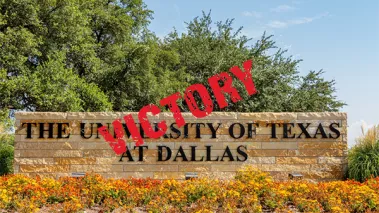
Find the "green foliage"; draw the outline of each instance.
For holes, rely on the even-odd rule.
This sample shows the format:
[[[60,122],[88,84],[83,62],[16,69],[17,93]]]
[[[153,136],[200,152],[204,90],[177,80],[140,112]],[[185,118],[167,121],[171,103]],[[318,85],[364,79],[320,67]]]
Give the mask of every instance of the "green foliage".
[[[0,175],[10,174],[13,173],[13,162],[14,150],[13,146],[12,146],[8,144],[0,143]]]
[[[235,85],[244,99],[236,104],[230,103],[226,111],[338,111],[344,104],[336,99],[335,95],[334,81],[327,81],[322,78],[322,72],[311,72],[305,76],[300,76],[297,70],[299,61],[287,56],[285,50],[277,49],[271,36],[264,35],[252,46],[251,39],[241,35],[241,28],[233,30],[233,19],[214,24],[209,13],[188,22],[186,32],[180,34],[174,30],[162,41],[147,29],[152,13],[141,0],[64,0],[60,1],[50,0],[0,0],[0,72],[0,110],[12,106],[18,110],[41,111],[137,111],[143,106],[151,103],[158,104],[160,99],[176,92],[183,92],[189,84],[200,83],[207,85],[207,79],[217,73],[225,71],[235,65],[241,65],[243,61],[252,58],[254,62],[253,77],[259,94],[252,96],[247,95],[242,84],[236,80]],[[181,102],[183,110],[188,110],[184,102]]]
[[[375,177],[379,177],[379,125],[374,127],[366,132],[362,137],[358,138],[357,144],[353,148],[349,150],[348,157],[348,177],[362,182],[371,177],[371,176]]]
[[[236,79],[234,85],[239,90],[243,100],[235,104],[229,101],[229,107],[223,111],[261,112],[266,111],[280,112],[281,111],[337,111],[345,104],[335,99],[335,94],[334,81],[327,81],[322,78],[322,71],[317,72],[311,71],[307,76],[301,76],[297,70],[300,60],[295,60],[290,56],[286,56],[286,50],[278,49],[270,36],[263,35],[254,45],[248,46],[251,39],[241,35],[242,28],[235,30],[232,28],[233,20],[228,20],[216,23],[216,29],[212,29],[212,20],[210,14],[203,13],[203,17],[197,18],[187,24],[187,32],[180,35],[175,31],[170,34],[166,39],[165,45],[172,49],[176,50],[180,56],[180,62],[179,67],[184,69],[192,76],[189,80],[190,84],[197,83],[207,84],[207,79],[211,76],[220,72],[227,71],[231,67],[235,65],[241,66],[243,61],[249,59],[253,59],[253,78],[259,93],[253,96],[248,96],[245,91],[243,84]]]
[[[103,80],[102,73],[109,73],[113,70],[120,70],[119,63],[123,66],[130,66],[125,56],[130,55],[131,46],[137,42],[136,37],[146,28],[151,12],[145,8],[145,4],[140,0],[124,0],[120,1],[96,0],[85,1],[79,0],[64,0],[60,1],[46,0],[41,1],[27,0],[22,1],[11,0],[9,1],[0,1],[0,45],[3,49],[0,53],[0,109],[4,109],[10,105],[18,109],[36,111],[101,111],[112,110],[112,97],[108,97],[104,85],[100,84]],[[125,78],[113,80],[109,85],[116,85]]]
[[[2,110],[4,111],[0,111],[0,175],[8,174],[13,173],[13,162],[14,150],[13,146],[14,142],[14,134],[12,134],[12,130],[13,124],[12,120],[9,119],[8,115],[9,111],[7,110]]]
[[[30,110],[38,109],[40,111],[65,111],[69,110],[74,111],[83,111],[110,110],[111,104],[107,101],[107,97],[101,91],[94,83],[88,83],[73,72],[72,69],[65,68],[63,61],[65,59],[63,54],[56,54],[46,62],[36,68],[35,72],[31,73],[27,73],[13,80],[15,85],[14,92],[20,96],[23,94],[28,94],[25,98],[20,100],[18,103],[28,103],[25,107]]]

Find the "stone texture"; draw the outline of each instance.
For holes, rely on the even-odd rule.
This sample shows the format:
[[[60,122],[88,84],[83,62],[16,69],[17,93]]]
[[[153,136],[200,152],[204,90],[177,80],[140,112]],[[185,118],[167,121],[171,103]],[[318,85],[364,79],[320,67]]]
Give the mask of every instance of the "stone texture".
[[[242,120],[247,119],[245,120],[258,121],[266,121],[271,120],[269,121],[276,120],[274,121],[281,120],[289,121],[292,120],[296,120],[297,118],[297,117],[296,113],[239,113],[238,115],[238,119]]]
[[[217,132],[216,138],[211,138],[212,132],[207,125],[201,128],[201,138],[196,138],[196,127],[188,127],[188,138],[184,138],[183,127],[180,128],[182,133],[178,139],[161,137],[157,139],[147,138],[143,140],[149,149],[144,149],[143,161],[139,161],[139,150],[134,148],[135,144],[132,139],[125,139],[134,161],[130,161],[126,156],[120,162],[120,155],[116,155],[102,137],[96,138],[97,126],[86,125],[84,132],[87,137],[92,133],[92,138],[86,139],[81,136],[80,123],[112,123],[114,119],[120,119],[127,114],[131,114],[137,123],[138,112],[69,112],[65,113],[43,112],[38,113],[20,112],[16,114],[15,156],[14,171],[30,176],[54,177],[69,176],[74,172],[80,172],[99,173],[105,177],[120,178],[144,178],[149,177],[159,179],[185,179],[185,172],[196,172],[201,177],[216,177],[222,179],[232,178],[237,170],[244,165],[251,165],[268,172],[276,179],[288,179],[288,172],[300,172],[307,179],[323,181],[328,180],[341,179],[346,171],[347,161],[347,128],[346,113],[250,113],[214,112],[205,118],[197,119],[190,113],[182,113],[187,123],[211,123],[216,127],[218,123],[222,123]],[[60,139],[56,138],[58,130],[54,124],[54,139],[39,138],[39,127],[32,128],[32,139],[26,138],[26,127],[20,125],[27,122],[40,123],[55,123],[62,122],[71,124],[66,133],[70,133],[70,137]],[[283,123],[301,123],[311,123],[307,130],[313,138],[283,138]],[[225,148],[229,147],[235,160],[230,162],[228,157],[222,161],[191,161],[191,146],[196,146],[196,160],[206,156],[206,146],[212,146],[211,158],[220,158],[225,154]],[[338,123],[341,135],[338,139],[313,137],[318,125],[322,124],[328,136],[330,123]],[[229,128],[234,123],[241,123],[245,129],[245,134],[240,138],[236,139],[229,136]],[[168,146],[172,151],[172,158],[167,161],[158,161],[157,146]],[[171,112],[164,112],[157,116],[147,115],[151,122],[166,120],[168,125],[175,121]],[[247,147],[244,151],[248,156],[247,160],[242,162],[235,159],[243,157],[237,153],[237,148],[242,145]],[[254,126],[252,138],[247,138],[247,123],[256,123],[260,126]],[[173,161],[178,152],[179,147],[182,147],[189,161],[185,161],[180,157]],[[277,138],[271,138],[271,123],[277,123]],[[292,134],[300,135],[301,129],[296,125],[292,128]],[[236,124],[233,130],[237,136],[242,129]],[[109,131],[114,132],[111,124]],[[46,137],[49,132],[44,132]],[[166,134],[170,136],[171,131]]]
[[[252,157],[248,158],[246,163],[251,164],[274,164],[275,162],[275,158],[277,157]]]
[[[347,144],[342,142],[298,142],[298,148],[301,149],[339,149],[344,150],[342,149],[347,149]]]
[[[262,149],[297,149],[298,147],[298,143],[296,142],[263,142],[262,145]]]
[[[292,150],[294,151],[289,153],[292,155],[292,154],[295,156],[316,156],[314,157],[321,156],[330,156],[339,157],[346,156],[346,154],[344,150],[334,149],[309,149],[305,150],[306,149],[302,150]]]
[[[224,165],[211,165],[211,171],[218,172],[224,172],[235,171],[239,168],[235,165],[228,164]]]
[[[183,172],[154,172],[153,178],[156,179],[184,179],[185,177],[185,173]]]
[[[216,142],[210,143],[212,142],[207,143],[199,142],[185,142],[187,143],[179,142],[175,142],[174,148],[177,149],[180,147],[181,147],[184,149],[191,149],[191,146],[197,146],[196,149],[197,150],[204,150],[207,148],[204,146],[212,146],[212,149],[222,149],[226,147],[227,146],[231,147],[237,145],[237,144],[226,142],[227,143],[220,142]],[[242,144],[238,144],[239,146],[240,145]]]
[[[93,142],[89,142],[81,141],[83,142],[79,142],[77,146],[78,146],[78,149],[87,150],[111,150],[111,148],[108,143],[103,142],[105,141]]]
[[[20,165],[20,172],[65,172],[69,171],[69,166],[67,165]]]
[[[54,158],[54,162],[57,164],[69,165],[80,164],[95,164],[96,162],[96,158],[94,157],[91,157],[87,158]]]
[[[312,171],[314,170],[307,172],[303,172],[304,178],[314,179],[319,180],[319,181],[323,179],[327,179],[328,180],[333,178],[338,179],[343,179],[344,177],[344,173],[340,171]]]
[[[32,158],[49,157],[82,157],[82,152],[78,150],[15,150],[15,157],[24,157],[24,158],[28,157]]]
[[[310,170],[313,171],[332,172],[335,171],[343,171],[344,167],[343,165],[339,164],[318,164],[316,165],[310,165]]]
[[[309,112],[307,113],[297,113],[297,119],[300,120],[338,120],[336,119],[343,120],[347,120],[347,115],[346,113],[336,112]]]
[[[310,167],[310,165],[303,165],[285,164],[262,164],[261,169],[264,171],[283,171],[294,172],[298,172],[309,171]]]
[[[86,157],[111,157],[115,156],[115,154],[112,149],[109,149],[105,150],[83,150],[82,153],[83,151],[83,156]]]
[[[16,120],[22,120],[26,119],[35,120],[54,119],[67,119],[67,113],[57,112],[16,112],[15,115]]]
[[[276,163],[279,164],[317,164],[318,162],[318,161],[317,157],[277,157],[276,159]]]
[[[183,165],[179,165],[178,169],[180,169],[177,171],[182,172],[209,172],[211,169],[211,165],[195,165],[191,164],[189,165],[183,164],[185,165],[181,164]]]
[[[275,157],[280,156],[289,156],[289,154],[288,150],[281,150],[277,149],[279,150],[249,150],[248,149],[247,154],[252,157],[257,156],[271,156]]]
[[[153,178],[154,174],[154,172],[106,172],[104,173],[98,173],[101,175],[106,178]]]
[[[127,172],[153,171],[154,172],[163,171],[161,172],[170,171],[178,171],[178,165],[124,165],[123,170]]]
[[[203,173],[199,174],[199,177],[207,177],[212,179],[216,179],[223,180],[232,179],[234,178],[236,173],[234,172],[211,172],[207,173]]]
[[[71,164],[70,169],[72,172],[97,172],[95,173],[102,172],[122,172],[123,170],[123,165],[72,165]]]
[[[347,157],[318,157],[318,163],[323,164],[347,164]]]
[[[25,165],[33,165],[38,164],[36,165],[51,164],[55,164],[54,159],[55,158],[15,158],[15,162],[16,164]]]

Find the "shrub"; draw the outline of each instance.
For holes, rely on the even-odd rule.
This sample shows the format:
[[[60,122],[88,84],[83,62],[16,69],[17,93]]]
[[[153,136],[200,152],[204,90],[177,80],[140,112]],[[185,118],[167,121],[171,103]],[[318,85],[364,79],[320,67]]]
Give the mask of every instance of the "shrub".
[[[8,117],[9,111],[5,110],[0,110],[0,175],[8,174],[13,173],[13,164],[14,150],[13,146],[14,142],[13,125],[13,120],[12,120]]]
[[[350,212],[356,213],[371,212],[379,212],[379,177],[370,179],[362,183],[353,180],[312,183],[305,181],[272,181],[270,176],[248,168],[249,171],[239,172],[239,178],[252,177],[250,181],[242,183],[241,179],[223,180],[204,178],[193,179],[189,181],[138,179],[105,179],[99,175],[89,174],[82,178],[64,177],[57,179],[37,177],[33,178],[22,175],[9,175],[0,177],[0,212],[40,212],[39,208],[43,208],[42,212],[93,212],[151,212],[156,213],[165,212],[169,213],[184,212],[281,212],[304,212],[308,213],[317,212],[339,213]],[[254,175],[250,174],[250,170]]]
[[[357,143],[349,152],[348,157],[348,174],[349,178],[362,182],[371,177],[379,177],[379,125],[368,130],[362,137],[358,138]]]
[[[4,143],[0,143],[0,175],[3,175],[13,173],[13,146]]]
[[[5,143],[0,143],[0,175],[3,175],[13,173],[13,162],[14,150],[13,146],[10,145]]]

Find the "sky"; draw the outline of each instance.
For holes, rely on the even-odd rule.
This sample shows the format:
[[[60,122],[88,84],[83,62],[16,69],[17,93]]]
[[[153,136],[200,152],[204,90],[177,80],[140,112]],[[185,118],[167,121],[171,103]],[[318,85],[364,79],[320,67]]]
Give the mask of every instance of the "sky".
[[[323,69],[325,80],[336,80],[337,98],[347,104],[340,112],[348,112],[348,143],[350,147],[355,143],[355,138],[361,135],[361,125],[366,129],[379,123],[379,0],[367,0],[363,1],[347,0],[285,0],[277,1],[238,0],[234,1],[214,0],[194,0],[188,1],[180,0],[146,0],[147,7],[154,11],[153,19],[149,27],[157,35],[162,38],[175,28],[180,32],[185,32],[186,23],[197,16],[201,16],[202,11],[211,12],[213,21],[222,21],[233,18],[235,28],[243,27],[242,34],[255,39],[259,39],[263,32],[274,35],[274,39],[278,47],[288,49],[288,53],[297,59],[303,60],[299,65],[299,71],[303,75],[310,71]]]

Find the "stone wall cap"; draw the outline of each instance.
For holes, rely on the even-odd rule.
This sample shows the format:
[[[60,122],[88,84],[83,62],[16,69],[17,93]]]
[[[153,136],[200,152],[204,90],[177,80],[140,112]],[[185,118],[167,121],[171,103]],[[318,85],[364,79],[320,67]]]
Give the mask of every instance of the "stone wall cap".
[[[347,120],[347,112],[213,112],[205,117],[200,119],[218,119],[216,120],[225,119],[242,119],[265,120],[335,120]],[[138,112],[16,112],[15,116],[17,120],[24,119],[90,119],[88,120],[95,119],[114,119],[121,118],[126,115],[131,114],[134,119],[138,119]],[[161,119],[167,120],[168,119],[173,119],[173,116],[171,112],[162,112],[157,116],[148,115],[152,120]],[[188,120],[197,119],[190,112],[182,112],[183,119],[190,119]]]
[[[67,119],[67,113],[65,112],[15,112],[15,117],[17,120],[24,119],[36,119],[34,120],[43,119]]]

